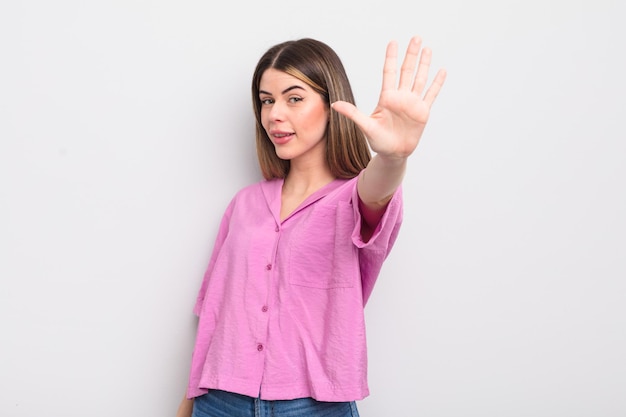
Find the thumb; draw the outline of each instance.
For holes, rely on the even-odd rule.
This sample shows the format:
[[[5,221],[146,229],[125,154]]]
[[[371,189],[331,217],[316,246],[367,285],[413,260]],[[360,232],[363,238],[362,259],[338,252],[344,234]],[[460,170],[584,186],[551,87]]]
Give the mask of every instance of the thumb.
[[[348,118],[354,122],[359,128],[363,129],[366,125],[368,121],[368,117],[366,115],[359,111],[357,107],[353,104],[348,102],[342,101],[337,101],[331,104],[331,108],[340,114]]]

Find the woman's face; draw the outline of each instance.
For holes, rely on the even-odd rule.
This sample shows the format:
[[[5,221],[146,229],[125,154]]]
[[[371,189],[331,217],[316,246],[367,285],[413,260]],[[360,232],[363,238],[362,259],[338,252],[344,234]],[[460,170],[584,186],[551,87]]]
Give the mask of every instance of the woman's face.
[[[291,160],[292,164],[307,161],[317,163],[325,160],[325,138],[329,115],[329,109],[322,96],[301,80],[286,73],[275,69],[268,69],[262,75],[259,87],[259,98],[261,105],[261,122],[270,139],[274,145],[277,156],[282,159]]]

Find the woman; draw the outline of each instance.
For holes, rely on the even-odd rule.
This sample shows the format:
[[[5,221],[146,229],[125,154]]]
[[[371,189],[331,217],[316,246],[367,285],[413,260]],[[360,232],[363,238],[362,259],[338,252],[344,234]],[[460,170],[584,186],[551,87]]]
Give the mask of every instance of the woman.
[[[397,44],[392,41],[387,48],[379,104],[369,117],[357,110],[344,68],[334,51],[322,42],[311,39],[284,42],[269,49],[258,62],[252,83],[258,157],[265,180],[240,190],[226,209],[194,310],[199,319],[188,390],[177,416],[319,416],[338,417],[358,415],[355,401],[368,396],[364,309],[383,262],[395,242],[402,218],[402,182],[408,158],[416,148],[428,120],[430,109],[444,82],[446,72],[440,69],[429,88],[425,89],[432,51],[421,47],[421,40],[415,36],[410,42],[400,71],[396,70]]]

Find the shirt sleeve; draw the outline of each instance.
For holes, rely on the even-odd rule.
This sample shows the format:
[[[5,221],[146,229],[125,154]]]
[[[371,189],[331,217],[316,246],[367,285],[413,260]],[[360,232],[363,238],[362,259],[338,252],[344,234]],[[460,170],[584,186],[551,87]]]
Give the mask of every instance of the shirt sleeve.
[[[371,294],[383,263],[390,252],[397,238],[403,218],[403,210],[402,187],[398,187],[388,204],[383,215],[369,240],[365,243],[362,238],[362,224],[363,220],[359,208],[358,199],[359,199],[357,187],[355,185],[352,197],[354,213],[356,219],[352,235],[353,244],[359,249],[359,260],[361,276],[363,297],[364,306]]]
[[[230,228],[230,219],[234,203],[234,200],[232,200],[222,218],[214,244],[212,254],[207,268],[204,274],[201,286],[199,290],[193,311],[195,315],[200,316],[202,309],[210,277],[214,268],[217,259]]]

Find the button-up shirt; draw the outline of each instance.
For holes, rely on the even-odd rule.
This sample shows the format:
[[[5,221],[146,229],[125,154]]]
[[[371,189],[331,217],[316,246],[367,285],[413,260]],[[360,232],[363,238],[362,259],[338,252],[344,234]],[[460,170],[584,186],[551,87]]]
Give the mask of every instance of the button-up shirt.
[[[322,401],[355,401],[369,395],[367,380],[367,359],[364,308],[383,264],[396,239],[402,219],[401,188],[396,191],[371,238],[366,243],[362,238],[356,178],[335,180],[311,195],[284,220],[280,219],[282,180],[263,181],[244,188],[235,195],[225,211],[194,309],[199,318],[187,396],[191,398],[206,393],[208,389],[218,389],[269,400],[282,400],[309,397]]]

